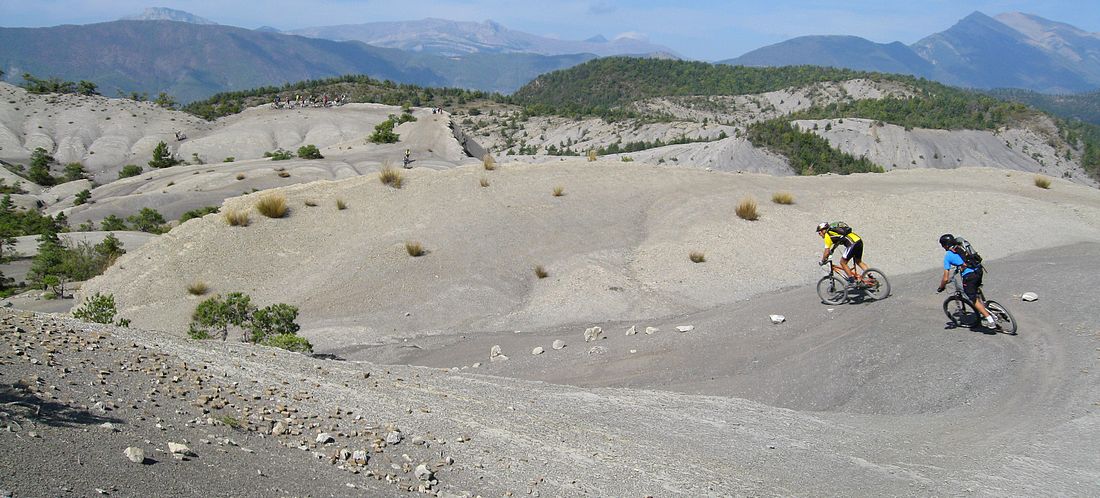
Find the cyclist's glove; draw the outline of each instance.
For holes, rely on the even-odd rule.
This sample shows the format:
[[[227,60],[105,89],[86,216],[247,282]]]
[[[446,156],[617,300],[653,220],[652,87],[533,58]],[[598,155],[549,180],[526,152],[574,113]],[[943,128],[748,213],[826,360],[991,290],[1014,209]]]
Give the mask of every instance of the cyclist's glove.
[[[937,288],[937,293],[941,293],[944,292],[945,288],[945,287],[941,287],[943,286]]]
[[[819,266],[823,266],[827,264],[828,262],[828,260],[820,260],[819,262]]]

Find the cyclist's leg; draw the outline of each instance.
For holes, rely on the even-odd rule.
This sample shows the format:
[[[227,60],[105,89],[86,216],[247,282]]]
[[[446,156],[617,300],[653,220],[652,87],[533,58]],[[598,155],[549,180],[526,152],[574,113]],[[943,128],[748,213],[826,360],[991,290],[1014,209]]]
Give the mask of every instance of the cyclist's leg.
[[[963,290],[968,299],[974,304],[975,310],[979,312],[983,318],[989,321],[993,320],[992,316],[986,308],[983,301],[979,295],[978,291],[982,283],[982,272],[979,270],[967,274],[962,277],[963,283]]]
[[[859,276],[849,264],[855,244],[846,246],[841,253],[841,257],[840,266],[848,277],[851,279],[855,279]]]

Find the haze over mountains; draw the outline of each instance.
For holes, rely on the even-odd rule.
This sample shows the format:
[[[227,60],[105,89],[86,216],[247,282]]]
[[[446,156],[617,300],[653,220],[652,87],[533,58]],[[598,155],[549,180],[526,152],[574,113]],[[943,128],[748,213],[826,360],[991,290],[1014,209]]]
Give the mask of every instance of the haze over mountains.
[[[388,22],[314,27],[288,31],[286,33],[338,41],[355,40],[376,46],[448,56],[455,56],[476,53],[527,53],[543,55],[558,55],[587,53],[599,56],[659,54],[675,58],[674,51],[667,47],[653,44],[638,36],[619,36],[609,40],[600,35],[582,41],[555,39],[509,29],[490,20],[481,23],[471,22],[461,22],[430,18],[417,21]]]
[[[1100,34],[1087,32],[1070,25],[1019,12],[988,16],[980,12],[974,12],[945,31],[928,36],[909,46],[896,42],[883,44],[852,36],[804,36],[761,48],[720,63],[751,66],[820,65],[915,75],[958,86],[977,88],[1022,88],[1048,93],[1072,93],[1093,90],[1100,86]]]
[[[546,72],[567,68],[597,57],[616,55],[676,57],[673,50],[630,35],[608,40],[599,35],[584,41],[555,39],[513,30],[494,22],[460,22],[437,19],[311,27],[284,33],[269,27],[252,30],[224,25],[181,11],[156,7],[124,20],[86,25],[68,25],[45,28],[0,28],[0,67],[7,81],[18,81],[21,74],[96,82],[104,94],[166,92],[185,103],[218,93],[354,73],[397,82],[433,86],[450,86],[508,93]],[[1048,93],[1078,93],[1100,89],[1100,35],[1025,13],[1008,13],[991,17],[976,11],[945,31],[928,36],[909,46],[899,42],[878,43],[854,36],[805,36],[768,46],[720,63],[753,66],[818,65],[915,75],[958,86],[976,88],[1016,88]]]

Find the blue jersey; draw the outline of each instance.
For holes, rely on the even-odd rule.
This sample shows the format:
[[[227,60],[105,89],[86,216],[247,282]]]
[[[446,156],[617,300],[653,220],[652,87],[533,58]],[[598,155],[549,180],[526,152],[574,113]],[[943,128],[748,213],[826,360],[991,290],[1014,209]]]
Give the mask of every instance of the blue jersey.
[[[953,251],[946,251],[944,258],[944,270],[951,270],[952,266],[964,267],[964,261],[962,257]],[[963,269],[961,274],[964,276],[976,270],[972,268],[967,267]]]

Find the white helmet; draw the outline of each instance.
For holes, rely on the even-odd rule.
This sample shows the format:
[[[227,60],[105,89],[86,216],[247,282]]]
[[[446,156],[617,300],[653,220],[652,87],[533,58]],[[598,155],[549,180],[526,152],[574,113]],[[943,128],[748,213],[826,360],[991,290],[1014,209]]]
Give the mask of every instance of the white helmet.
[[[815,232],[819,232],[825,230],[828,228],[828,223],[824,222],[822,222],[817,225]]]

